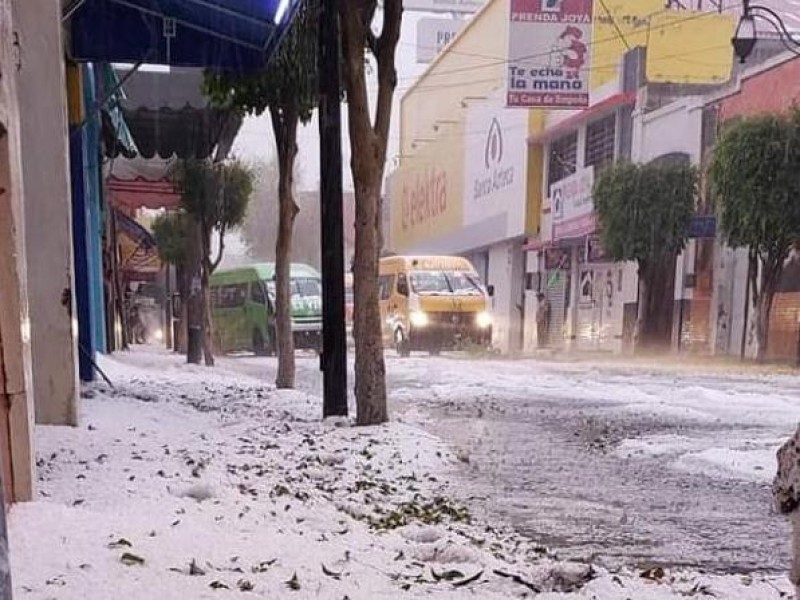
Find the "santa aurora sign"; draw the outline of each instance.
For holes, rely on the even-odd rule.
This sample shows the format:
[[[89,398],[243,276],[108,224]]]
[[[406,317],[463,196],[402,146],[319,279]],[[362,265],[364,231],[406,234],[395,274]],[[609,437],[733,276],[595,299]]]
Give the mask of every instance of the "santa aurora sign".
[[[539,107],[573,109],[589,106],[590,65],[593,9],[593,0],[510,0],[509,51],[507,82],[507,106],[512,107],[534,108]]]

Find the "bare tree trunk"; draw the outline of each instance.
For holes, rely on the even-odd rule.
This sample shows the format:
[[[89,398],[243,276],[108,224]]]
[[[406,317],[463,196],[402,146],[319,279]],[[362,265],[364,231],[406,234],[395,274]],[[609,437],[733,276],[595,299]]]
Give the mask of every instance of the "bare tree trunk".
[[[388,420],[381,320],[379,308],[378,281],[378,271],[380,248],[380,217],[379,208],[380,186],[373,181],[372,185],[356,184],[355,194],[356,204],[356,232],[354,266],[354,308],[353,333],[356,344],[355,392],[357,400],[357,423],[363,425],[381,423]]]
[[[205,365],[211,367],[215,365],[213,353],[213,326],[210,307],[210,302],[209,279],[210,269],[208,264],[205,264],[201,276],[201,284],[202,292],[201,296],[203,320],[203,349]]]
[[[638,268],[638,293],[637,318],[634,330],[633,349],[634,353],[642,348],[646,344],[647,310],[649,304],[650,288],[650,272],[649,267],[645,262],[640,262]]]
[[[378,3],[353,0],[342,0],[339,4],[344,65],[344,84],[347,95],[348,121],[352,152],[351,162],[356,204],[354,275],[354,313],[353,332],[355,344],[355,390],[358,425],[370,425],[385,422],[388,417],[381,324],[378,297],[378,265],[381,242],[381,185],[384,172],[393,96],[397,81],[395,55],[402,18],[402,0],[385,0],[382,4],[380,36],[376,37],[371,28],[372,18]],[[367,91],[364,54],[364,47],[369,48],[377,63],[378,88],[373,125]]]
[[[771,314],[774,298],[783,269],[786,255],[767,255],[761,262],[761,269],[758,288],[752,293],[757,294],[755,301],[755,320],[756,350],[755,357],[757,362],[762,362],[766,359],[769,339],[769,330]]]
[[[276,325],[275,330],[277,339],[278,369],[275,386],[280,389],[295,388],[295,352],[292,328],[291,281],[292,244],[294,220],[299,210],[294,200],[293,187],[294,165],[297,152],[296,140],[298,121],[298,114],[294,111],[270,107],[271,120],[277,143],[279,163],[279,182],[278,186],[279,206],[278,232],[276,246]]]
[[[203,350],[203,332],[204,328],[203,295],[201,280],[202,275],[203,251],[202,228],[201,224],[193,220],[190,226],[190,248],[188,264],[189,292],[186,300],[187,322],[187,362],[194,364],[200,364]]]
[[[187,312],[187,299],[189,295],[189,283],[187,277],[187,268],[183,265],[175,265],[178,298],[180,298],[179,314],[172,316],[176,319],[175,329],[173,336],[173,350],[176,352],[186,352]],[[172,297],[169,301],[172,302]]]

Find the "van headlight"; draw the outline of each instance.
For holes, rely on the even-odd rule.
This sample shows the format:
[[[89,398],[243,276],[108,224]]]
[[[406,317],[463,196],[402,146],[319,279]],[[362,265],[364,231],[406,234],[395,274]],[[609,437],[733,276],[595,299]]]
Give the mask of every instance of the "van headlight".
[[[419,311],[415,311],[410,313],[410,321],[412,326],[421,328],[427,326],[429,322],[428,315],[424,312]]]
[[[476,318],[476,323],[479,328],[484,329],[489,328],[492,324],[492,317],[489,313],[484,311],[479,313]]]

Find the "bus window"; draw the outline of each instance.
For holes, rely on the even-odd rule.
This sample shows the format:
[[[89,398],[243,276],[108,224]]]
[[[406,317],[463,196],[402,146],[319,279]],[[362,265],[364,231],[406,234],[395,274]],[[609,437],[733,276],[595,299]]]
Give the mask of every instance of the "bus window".
[[[394,283],[395,279],[394,275],[384,275],[379,277],[379,296],[380,300],[388,300],[391,296],[394,289]]]
[[[257,304],[262,305],[266,304],[266,298],[264,288],[260,282],[251,282],[251,301]]]
[[[248,284],[244,283],[242,284],[229,285],[219,287],[216,295],[214,299],[214,308],[232,308],[244,306],[247,295]]]

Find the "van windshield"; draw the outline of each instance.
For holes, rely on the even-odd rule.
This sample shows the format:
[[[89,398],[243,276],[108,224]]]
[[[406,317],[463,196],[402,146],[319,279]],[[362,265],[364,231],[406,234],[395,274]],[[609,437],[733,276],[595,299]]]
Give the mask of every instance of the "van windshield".
[[[483,291],[476,277],[472,274],[461,272],[427,271],[418,271],[412,273],[410,277],[412,288],[415,293],[433,295],[454,294],[482,295]]]
[[[304,297],[317,297],[322,295],[320,281],[315,278],[297,278],[292,280],[292,293]]]
[[[290,285],[290,291],[292,296],[298,296],[307,298],[314,297],[318,297],[322,295],[320,279],[312,278],[292,278]],[[274,300],[276,292],[276,285],[274,280],[266,281],[269,294]]]

